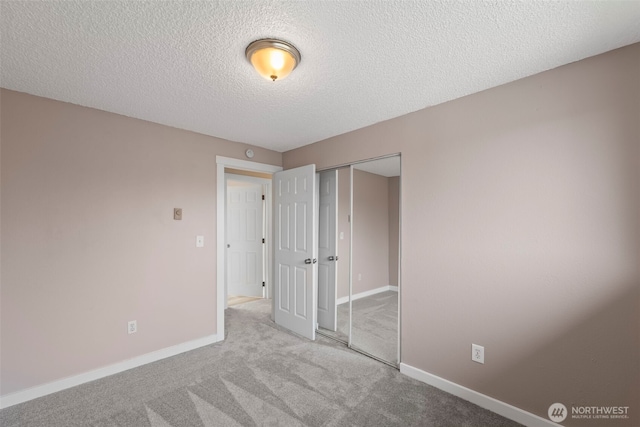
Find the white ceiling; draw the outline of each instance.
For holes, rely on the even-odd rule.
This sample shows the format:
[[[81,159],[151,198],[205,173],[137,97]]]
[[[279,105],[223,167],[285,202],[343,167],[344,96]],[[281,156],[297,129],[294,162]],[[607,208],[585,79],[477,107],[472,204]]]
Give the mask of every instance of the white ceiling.
[[[284,151],[463,96],[594,55],[640,41],[640,1],[575,1],[557,2],[372,0],[368,1],[266,1],[172,2],[114,1],[16,2],[0,1],[1,49],[0,83],[2,87],[126,115],[231,140]],[[285,81],[269,82],[258,76],[244,57],[244,50],[252,40],[269,37],[281,38],[296,45],[302,54],[301,64]]]

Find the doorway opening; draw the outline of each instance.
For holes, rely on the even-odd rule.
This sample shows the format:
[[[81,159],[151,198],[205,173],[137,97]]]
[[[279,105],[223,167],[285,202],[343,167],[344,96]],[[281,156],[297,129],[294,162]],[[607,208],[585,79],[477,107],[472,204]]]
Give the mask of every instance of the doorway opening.
[[[217,168],[216,183],[217,205],[217,247],[216,304],[216,323],[217,335],[221,341],[225,336],[224,312],[227,305],[227,225],[227,191],[226,173],[241,176],[251,176],[266,179],[265,174],[269,175],[282,170],[283,167],[224,157],[217,155],[216,160]],[[265,264],[269,266],[273,265],[272,259],[270,226],[272,222],[270,205],[271,201],[271,190],[270,185],[266,188],[264,215],[265,231]],[[273,291],[272,278],[272,272],[267,268],[264,277],[265,284],[264,289],[264,296],[270,299]]]

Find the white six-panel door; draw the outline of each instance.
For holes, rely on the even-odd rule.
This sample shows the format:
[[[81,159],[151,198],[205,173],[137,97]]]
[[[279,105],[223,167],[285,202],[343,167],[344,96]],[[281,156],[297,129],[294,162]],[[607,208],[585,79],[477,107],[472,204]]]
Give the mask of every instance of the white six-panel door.
[[[336,308],[337,288],[337,272],[338,252],[337,248],[338,196],[338,170],[332,170],[319,173],[319,212],[318,259],[318,326],[335,332],[337,328],[337,312]]]
[[[317,225],[315,164],[276,173],[273,177],[274,209],[274,315],[276,323],[298,334],[315,340],[317,292],[317,275],[316,238],[315,228]]]
[[[263,202],[262,198],[263,188],[261,184],[230,180],[227,189],[227,271],[228,295],[263,296]]]

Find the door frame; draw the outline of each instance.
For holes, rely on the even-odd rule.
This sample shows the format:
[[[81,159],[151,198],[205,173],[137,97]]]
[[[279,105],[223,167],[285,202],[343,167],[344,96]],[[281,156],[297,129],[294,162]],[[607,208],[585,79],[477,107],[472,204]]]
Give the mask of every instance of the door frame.
[[[225,168],[230,168],[247,171],[267,173],[274,173],[282,170],[283,168],[279,166],[220,156],[216,156],[217,173],[216,178],[216,196],[217,212],[216,216],[217,230],[216,241],[217,239],[216,255],[217,259],[216,292],[216,312],[217,336],[220,341],[225,340],[225,325],[224,321],[225,301],[226,253],[226,238],[225,234],[226,224],[226,191]],[[271,271],[269,273],[268,281],[272,282]],[[268,251],[270,258],[272,251]],[[272,262],[271,258],[268,262]]]

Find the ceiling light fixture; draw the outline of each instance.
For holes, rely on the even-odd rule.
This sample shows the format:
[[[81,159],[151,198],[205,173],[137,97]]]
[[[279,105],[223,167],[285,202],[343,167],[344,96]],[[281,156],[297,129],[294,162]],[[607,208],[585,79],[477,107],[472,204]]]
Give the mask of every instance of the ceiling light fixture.
[[[283,79],[291,73],[301,61],[301,56],[299,51],[291,44],[280,40],[272,39],[263,39],[255,41],[248,45],[245,52],[247,60],[251,63],[258,73],[266,79],[274,81]]]

